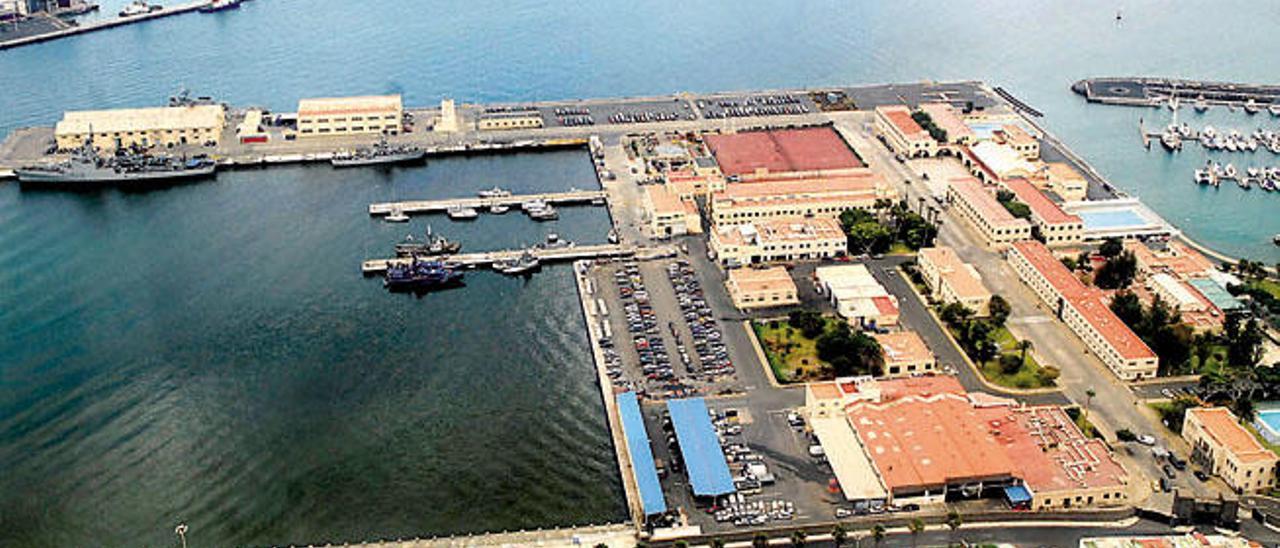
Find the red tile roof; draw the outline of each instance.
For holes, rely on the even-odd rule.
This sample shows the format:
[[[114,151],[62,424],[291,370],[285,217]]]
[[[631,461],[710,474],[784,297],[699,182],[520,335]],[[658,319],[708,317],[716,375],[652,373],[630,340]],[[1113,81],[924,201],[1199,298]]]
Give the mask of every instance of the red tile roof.
[[[705,136],[705,140],[725,175],[739,175],[752,174],[762,168],[770,172],[818,171],[859,168],[864,166],[840,136],[829,126],[797,129],[754,131],[729,134],[714,134]]]
[[[1024,223],[1025,221],[1014,217],[977,179],[970,177],[953,178],[948,182],[952,188],[984,218],[993,226],[1002,227]]]
[[[909,139],[924,139],[929,137],[928,133],[912,118],[910,110],[904,106],[883,106],[876,109],[905,137]]]
[[[1015,194],[1018,200],[1026,204],[1032,211],[1034,215],[1038,217],[1045,223],[1051,225],[1066,225],[1073,224],[1082,225],[1083,221],[1080,217],[1066,212],[1034,186],[1022,178],[1012,178],[1003,182],[1006,187]]]

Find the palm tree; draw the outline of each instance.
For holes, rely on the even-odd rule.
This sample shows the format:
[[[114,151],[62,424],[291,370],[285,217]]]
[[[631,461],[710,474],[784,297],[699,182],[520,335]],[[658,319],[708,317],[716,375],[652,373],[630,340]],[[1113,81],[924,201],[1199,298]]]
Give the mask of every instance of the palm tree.
[[[950,544],[954,543],[955,532],[959,529],[963,522],[962,518],[956,510],[952,509],[948,511],[946,518],[946,524],[950,530],[951,536],[949,543]]]
[[[847,532],[842,525],[837,524],[832,528],[831,534],[834,545],[838,548],[842,547],[847,538]]]
[[[871,534],[873,538],[875,546],[879,547],[879,546],[884,539],[886,535],[886,531],[885,527],[881,524],[878,523],[873,526],[871,530]]]
[[[1017,342],[1017,346],[1020,351],[1021,355],[1020,363],[1026,365],[1026,357],[1029,350],[1033,348],[1033,343],[1029,340],[1024,339]]]
[[[912,536],[912,543],[913,547],[917,545],[919,535],[925,530],[925,523],[919,518],[913,518],[908,525],[909,530]]]
[[[806,538],[806,534],[802,531],[794,531],[790,537],[790,541],[792,546],[798,548],[805,546]]]
[[[1086,389],[1086,405],[1084,414],[1084,418],[1087,422],[1088,418],[1092,400],[1096,395],[1096,391],[1092,388]]]

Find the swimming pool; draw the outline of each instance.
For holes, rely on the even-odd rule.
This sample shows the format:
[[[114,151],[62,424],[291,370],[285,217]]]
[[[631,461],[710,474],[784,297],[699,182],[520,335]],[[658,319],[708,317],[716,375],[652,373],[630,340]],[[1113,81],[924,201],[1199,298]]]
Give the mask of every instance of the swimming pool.
[[[1135,211],[1128,209],[1113,209],[1107,210],[1077,212],[1076,214],[1083,220],[1086,230],[1110,229],[1142,227],[1152,224]]]
[[[1280,443],[1280,407],[1258,410],[1257,412],[1254,424],[1266,439],[1272,443]]]

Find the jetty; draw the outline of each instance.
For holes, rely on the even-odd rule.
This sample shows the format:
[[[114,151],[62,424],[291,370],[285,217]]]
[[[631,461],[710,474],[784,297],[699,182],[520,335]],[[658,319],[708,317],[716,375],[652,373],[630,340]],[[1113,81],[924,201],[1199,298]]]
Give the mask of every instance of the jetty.
[[[516,260],[528,253],[543,263],[610,258],[628,257],[636,255],[638,249],[632,245],[610,244],[598,244],[546,249],[538,248],[494,251],[440,256],[431,259],[456,264],[468,268],[489,266],[498,261]],[[383,272],[391,265],[399,265],[408,264],[413,258],[370,259],[362,263],[362,272],[366,275],[373,275]]]
[[[397,210],[406,214],[417,213],[443,213],[453,207],[474,208],[487,208],[495,205],[518,206],[526,202],[540,201],[554,206],[584,204],[603,204],[608,194],[603,190],[573,190],[566,192],[530,194],[485,198],[458,198],[439,200],[411,201],[376,203],[369,205],[370,216],[387,215]]]
[[[211,3],[211,0],[196,0],[196,1],[170,6],[163,6],[156,11],[125,17],[112,17],[80,25],[74,25],[44,33],[20,37],[5,41],[0,41],[0,50],[12,48],[101,30],[144,21],[162,18],[195,11]]]
[[[1174,99],[1184,104],[1191,104],[1202,98],[1207,105],[1218,105],[1234,107],[1243,107],[1250,103],[1264,109],[1273,104],[1280,103],[1280,86],[1274,85],[1187,80],[1163,78],[1121,77],[1117,78],[1094,78],[1077,81],[1071,86],[1072,90],[1090,102],[1117,105],[1155,107],[1167,105]]]

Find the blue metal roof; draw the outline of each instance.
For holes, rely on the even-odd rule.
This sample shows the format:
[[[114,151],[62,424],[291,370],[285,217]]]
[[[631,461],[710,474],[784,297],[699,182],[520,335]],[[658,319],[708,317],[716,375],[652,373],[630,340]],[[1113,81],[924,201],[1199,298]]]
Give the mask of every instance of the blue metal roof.
[[[1244,308],[1243,304],[1220,285],[1216,282],[1210,279],[1193,279],[1188,282],[1222,311],[1229,312]]]
[[[1021,485],[1017,485],[1013,486],[1004,487],[1004,492],[1006,497],[1011,504],[1018,504],[1027,503],[1032,500],[1032,495],[1026,487]]]
[[[659,479],[657,475],[649,439],[635,394],[630,391],[616,395],[624,433],[626,438],[633,470],[640,494],[643,510],[646,516],[664,513],[667,509]]]
[[[702,397],[685,399],[669,400],[667,404],[688,475],[695,495],[700,496],[714,496],[732,493],[736,490],[722,449],[709,416],[708,410]]]

